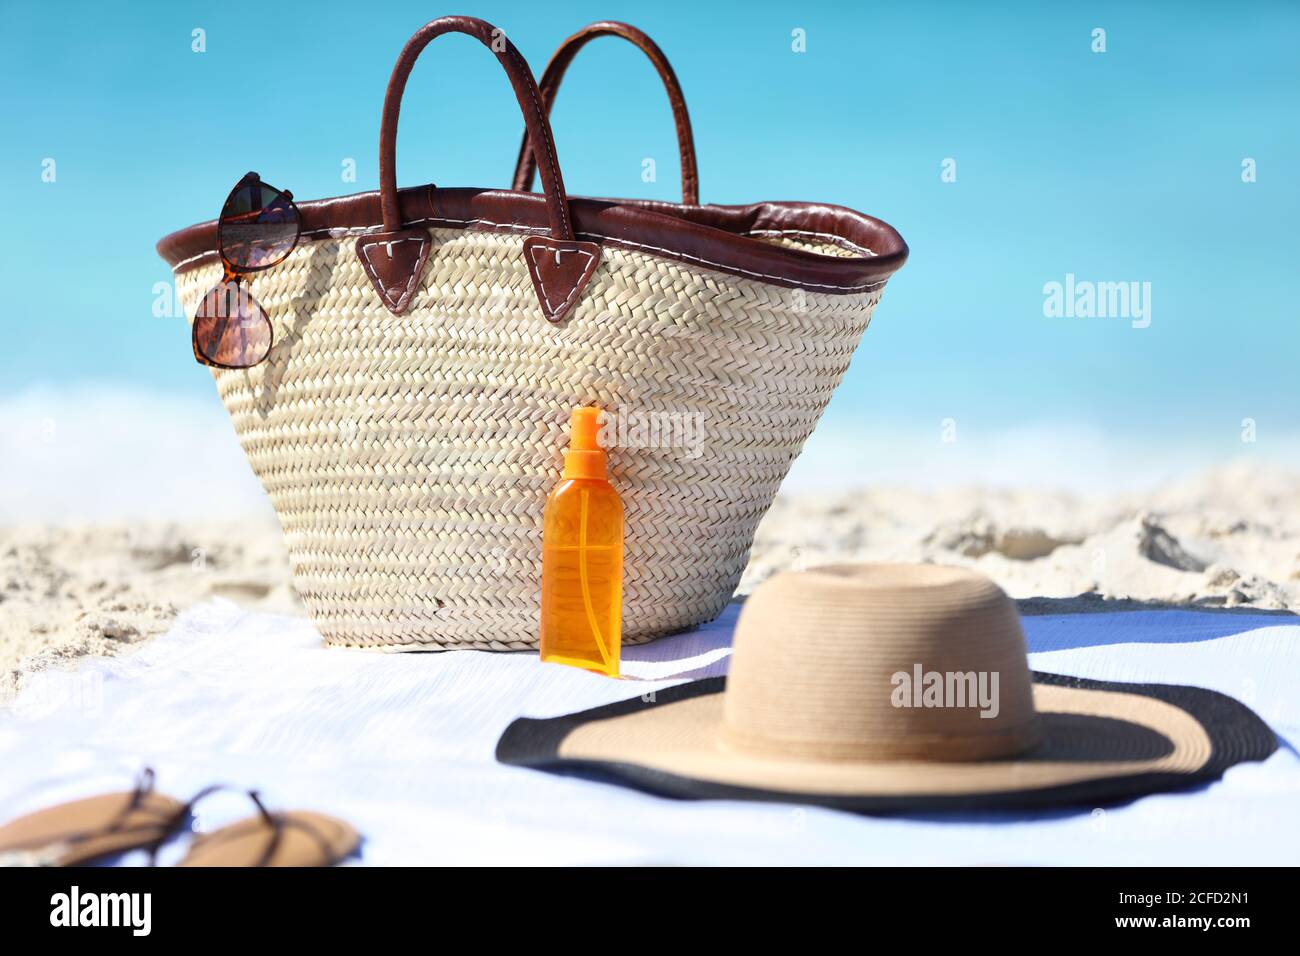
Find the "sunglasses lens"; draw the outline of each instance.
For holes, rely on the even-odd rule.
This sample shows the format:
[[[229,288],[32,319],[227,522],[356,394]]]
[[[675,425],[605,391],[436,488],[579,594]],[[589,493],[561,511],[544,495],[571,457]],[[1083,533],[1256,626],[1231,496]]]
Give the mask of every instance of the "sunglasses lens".
[[[245,368],[257,365],[268,355],[272,342],[272,326],[266,314],[249,293],[240,285],[232,282],[219,284],[205,295],[195,316],[192,332],[195,355],[201,361],[230,368]]]
[[[296,244],[300,227],[298,210],[290,198],[280,191],[263,183],[254,181],[237,186],[227,199],[220,218],[220,240],[223,256],[238,270],[254,270],[268,267],[282,261]]]

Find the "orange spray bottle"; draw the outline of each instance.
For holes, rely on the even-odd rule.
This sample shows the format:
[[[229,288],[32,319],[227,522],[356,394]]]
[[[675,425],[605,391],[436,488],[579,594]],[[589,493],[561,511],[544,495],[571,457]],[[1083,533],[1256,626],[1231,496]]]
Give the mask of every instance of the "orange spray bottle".
[[[608,480],[606,453],[599,444],[600,409],[582,406],[572,412],[570,446],[565,456],[561,480],[549,496],[544,511],[540,651],[542,661],[562,663],[614,676],[619,674],[621,639],[621,599],[623,560],[623,506],[617,493]]]

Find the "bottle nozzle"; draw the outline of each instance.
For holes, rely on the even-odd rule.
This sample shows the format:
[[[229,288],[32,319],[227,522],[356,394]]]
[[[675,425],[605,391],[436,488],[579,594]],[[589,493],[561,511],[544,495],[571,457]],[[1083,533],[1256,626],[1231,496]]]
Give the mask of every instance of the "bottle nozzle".
[[[600,450],[599,438],[600,422],[599,424],[600,409],[593,407],[580,407],[574,409],[571,419],[571,449],[577,451],[591,451]]]
[[[588,406],[573,409],[570,428],[571,432],[569,449],[565,456],[563,475],[563,479],[582,478],[604,479],[607,475],[606,455],[599,442],[601,409]]]

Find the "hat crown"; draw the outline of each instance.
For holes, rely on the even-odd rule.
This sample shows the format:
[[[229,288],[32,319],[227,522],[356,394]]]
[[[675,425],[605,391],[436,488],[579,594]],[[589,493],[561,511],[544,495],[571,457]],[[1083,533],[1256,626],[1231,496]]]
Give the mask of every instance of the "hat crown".
[[[746,601],[737,626],[725,696],[722,745],[754,754],[815,759],[900,759],[979,760],[1022,753],[1040,740],[1024,640],[1014,602],[989,578],[968,569],[934,565],[863,564],[830,566],[779,574],[760,585]]]

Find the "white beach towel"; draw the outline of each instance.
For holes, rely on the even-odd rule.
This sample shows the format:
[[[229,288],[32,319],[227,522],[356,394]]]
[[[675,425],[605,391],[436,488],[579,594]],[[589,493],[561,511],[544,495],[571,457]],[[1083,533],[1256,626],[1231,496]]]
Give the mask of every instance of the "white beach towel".
[[[1033,668],[1107,680],[1196,684],[1229,693],[1250,705],[1283,739],[1269,761],[1232,768],[1223,781],[1188,792],[1156,795],[1107,810],[880,818],[778,804],[672,801],[605,784],[498,765],[492,756],[499,734],[515,716],[553,716],[653,691],[679,681],[725,673],[736,606],[706,628],[625,651],[625,672],[636,681],[613,681],[562,666],[540,664],[535,655],[467,651],[403,656],[321,648],[319,636],[307,620],[248,613],[221,600],[185,612],[169,633],[129,657],[87,660],[77,671],[36,674],[0,719],[0,819],[73,797],[128,787],[136,769],[153,766],[162,791],[181,799],[217,780],[260,790],[272,807],[321,809],[351,821],[365,836],[359,862],[378,864],[786,863],[791,864],[1295,864],[1300,862],[1300,761],[1289,743],[1300,737],[1300,629],[1292,616],[1166,611],[1026,617]],[[204,803],[197,822],[204,828],[252,812],[238,797],[223,796]]]

